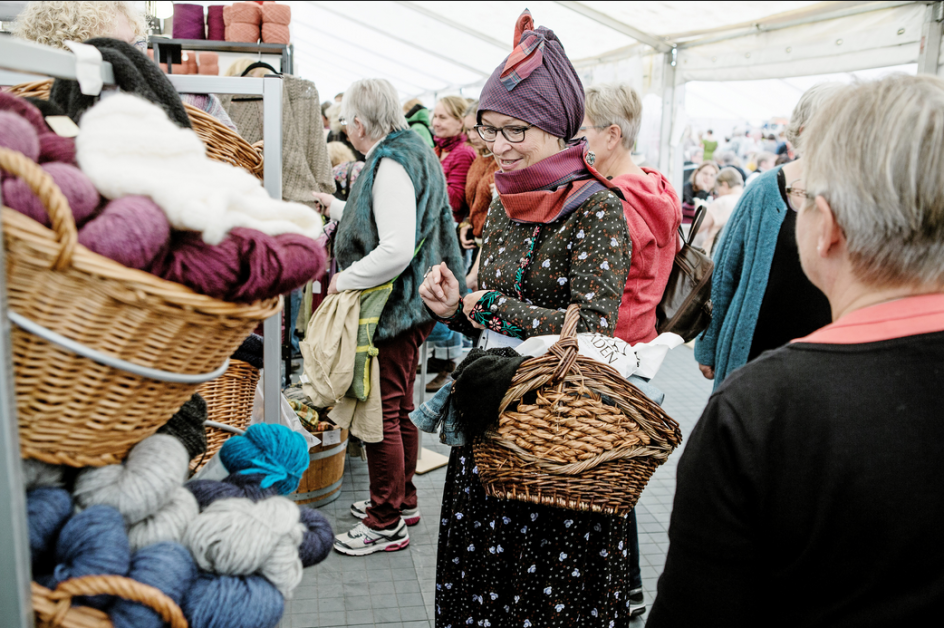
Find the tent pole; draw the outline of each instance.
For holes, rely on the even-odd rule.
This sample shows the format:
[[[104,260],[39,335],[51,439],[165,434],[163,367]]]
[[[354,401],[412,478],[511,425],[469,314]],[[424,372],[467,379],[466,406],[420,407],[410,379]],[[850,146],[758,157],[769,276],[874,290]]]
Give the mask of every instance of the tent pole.
[[[925,21],[922,26],[922,35],[918,61],[917,74],[938,74],[938,62],[940,53],[942,36],[942,28],[944,17],[944,2],[937,1],[927,5]]]
[[[676,48],[663,54],[662,89],[662,110],[660,134],[659,169],[671,182],[670,172],[672,163],[671,146],[671,135],[675,114]]]

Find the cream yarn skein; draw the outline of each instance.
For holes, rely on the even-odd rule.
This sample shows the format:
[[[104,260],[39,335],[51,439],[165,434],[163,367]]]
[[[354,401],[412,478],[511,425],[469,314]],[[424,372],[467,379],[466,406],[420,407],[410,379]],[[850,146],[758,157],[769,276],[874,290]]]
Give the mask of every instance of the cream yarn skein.
[[[256,503],[246,498],[230,498],[218,500],[206,508],[188,527],[182,543],[190,549],[200,569],[217,574],[237,576],[257,573],[265,577],[287,598],[302,579],[302,565],[299,555],[299,548],[306,528],[300,521],[299,508],[291,501],[282,497],[272,497]]]
[[[171,500],[155,514],[131,526],[128,530],[128,538],[132,553],[147,546],[164,541],[180,541],[191,521],[195,519],[199,513],[199,504],[191,492],[181,486],[174,490],[171,496]]]

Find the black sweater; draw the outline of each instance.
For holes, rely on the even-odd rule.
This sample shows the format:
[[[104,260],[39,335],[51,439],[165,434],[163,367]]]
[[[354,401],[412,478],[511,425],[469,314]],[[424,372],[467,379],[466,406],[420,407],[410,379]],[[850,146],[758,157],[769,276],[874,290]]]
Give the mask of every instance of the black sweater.
[[[647,626],[908,626],[938,624],[944,605],[944,331],[859,345],[796,343],[766,354],[732,374],[711,398],[678,464],[677,488],[669,533],[670,551]]]

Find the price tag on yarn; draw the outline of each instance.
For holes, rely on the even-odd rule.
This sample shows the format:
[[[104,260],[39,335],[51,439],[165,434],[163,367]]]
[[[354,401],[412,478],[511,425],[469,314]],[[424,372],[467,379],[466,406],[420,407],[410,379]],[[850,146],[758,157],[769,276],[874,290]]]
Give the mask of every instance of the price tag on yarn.
[[[340,444],[341,440],[341,431],[342,430],[338,429],[333,430],[321,432],[322,446],[330,446]]]
[[[45,117],[45,121],[52,131],[61,137],[70,138],[75,138],[79,133],[79,128],[69,117],[65,116],[54,115]]]

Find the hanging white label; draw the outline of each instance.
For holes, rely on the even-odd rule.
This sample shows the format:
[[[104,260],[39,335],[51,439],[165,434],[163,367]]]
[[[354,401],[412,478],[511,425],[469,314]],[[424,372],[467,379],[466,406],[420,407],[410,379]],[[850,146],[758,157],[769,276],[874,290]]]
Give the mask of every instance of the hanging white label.
[[[52,131],[61,137],[70,138],[78,137],[79,132],[79,128],[69,117],[65,116],[54,115],[45,117],[45,121]]]
[[[100,94],[103,86],[102,71],[102,65],[103,59],[100,51],[93,46],[72,41],[65,41],[66,46],[76,55],[76,79],[79,85],[81,93],[85,95],[96,96]]]
[[[321,438],[323,446],[328,446],[340,444],[341,440],[341,431],[342,430],[338,429],[322,432],[321,433]]]

